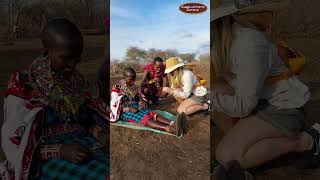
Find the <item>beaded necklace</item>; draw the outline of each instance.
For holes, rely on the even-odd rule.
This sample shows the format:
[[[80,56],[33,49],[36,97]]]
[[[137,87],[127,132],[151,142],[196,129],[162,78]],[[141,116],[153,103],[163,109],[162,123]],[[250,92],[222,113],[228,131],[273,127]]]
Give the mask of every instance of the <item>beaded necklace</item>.
[[[86,83],[78,71],[74,71],[69,80],[68,80],[57,74],[53,72],[50,66],[50,61],[46,55],[45,57],[41,57],[35,60],[33,64],[31,65],[30,70],[32,77],[31,85],[36,91],[40,92],[43,96],[43,103],[51,107],[56,111],[60,113],[61,119],[65,122],[70,122],[71,118],[75,118],[78,113],[79,106],[84,103],[84,91],[88,85]]]

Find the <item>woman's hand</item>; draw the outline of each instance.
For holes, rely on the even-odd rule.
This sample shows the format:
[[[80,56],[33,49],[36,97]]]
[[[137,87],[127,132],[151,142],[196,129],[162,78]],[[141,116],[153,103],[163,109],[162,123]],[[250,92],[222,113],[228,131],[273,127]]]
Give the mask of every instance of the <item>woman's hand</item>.
[[[168,87],[163,87],[162,90],[162,92],[169,94],[171,93],[172,89]]]
[[[61,151],[64,159],[74,163],[80,163],[84,161],[88,157],[90,152],[89,151],[88,149],[84,147],[79,144],[63,144],[61,148]]]

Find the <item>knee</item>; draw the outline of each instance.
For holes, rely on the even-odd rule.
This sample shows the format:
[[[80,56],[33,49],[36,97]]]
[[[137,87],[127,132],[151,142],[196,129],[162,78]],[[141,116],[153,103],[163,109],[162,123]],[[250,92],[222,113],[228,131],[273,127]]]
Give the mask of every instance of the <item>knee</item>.
[[[186,113],[186,108],[185,108],[181,106],[179,106],[177,110],[177,111],[179,114],[184,113]]]
[[[233,147],[232,143],[220,142],[216,150],[215,155],[216,160],[222,165],[226,168],[228,168],[228,164],[233,161],[238,161],[241,165],[243,161],[243,158],[239,150],[239,149]]]
[[[224,167],[226,168],[227,167],[227,163],[233,159],[230,152],[229,153],[229,149],[226,149],[223,145],[219,144],[215,152],[215,157],[218,162]]]

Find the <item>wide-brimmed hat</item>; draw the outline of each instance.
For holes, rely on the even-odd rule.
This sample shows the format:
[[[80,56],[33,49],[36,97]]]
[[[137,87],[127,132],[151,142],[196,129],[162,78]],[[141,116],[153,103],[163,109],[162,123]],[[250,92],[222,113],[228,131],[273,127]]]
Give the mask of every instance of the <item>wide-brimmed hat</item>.
[[[171,72],[180,67],[184,66],[185,64],[176,57],[170,57],[170,58],[166,60],[165,65],[166,67],[165,72],[166,74]]]
[[[267,11],[277,11],[284,8],[285,7],[290,4],[290,0],[270,0],[261,2],[261,0],[211,0],[211,14],[210,21],[213,21],[219,18],[229,15],[237,13],[249,13]]]

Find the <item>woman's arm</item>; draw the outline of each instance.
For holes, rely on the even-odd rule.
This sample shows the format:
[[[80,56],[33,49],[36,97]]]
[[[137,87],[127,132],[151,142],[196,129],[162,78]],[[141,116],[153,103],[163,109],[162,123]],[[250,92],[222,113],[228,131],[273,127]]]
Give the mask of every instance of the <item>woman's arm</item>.
[[[193,90],[194,84],[194,76],[192,72],[190,71],[184,71],[184,73],[181,80],[182,84],[182,90],[178,90],[176,89],[171,92],[172,93],[174,97],[182,98],[183,99],[187,99],[191,94]]]
[[[264,84],[264,82],[269,72],[269,54],[271,50],[275,50],[275,48],[270,48],[269,43],[264,38],[259,37],[250,39],[246,38],[246,42],[244,41],[240,41],[234,46],[239,48],[233,50],[235,51],[234,55],[236,59],[236,72],[237,77],[236,82],[234,86],[234,95],[230,95],[224,94],[218,91],[213,91],[212,108],[217,111],[225,113],[230,116],[235,117],[243,117],[248,116],[257,105],[259,96]],[[261,36],[263,35],[257,34]]]

